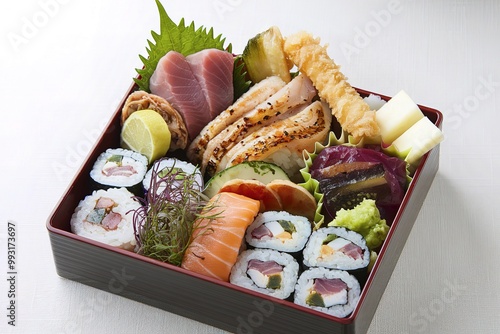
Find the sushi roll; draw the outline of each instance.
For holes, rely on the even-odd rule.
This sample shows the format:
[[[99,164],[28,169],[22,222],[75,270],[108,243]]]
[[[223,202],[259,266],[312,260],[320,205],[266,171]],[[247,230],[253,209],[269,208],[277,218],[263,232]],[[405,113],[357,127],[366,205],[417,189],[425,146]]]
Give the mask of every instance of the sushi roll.
[[[356,306],[359,300],[361,289],[358,281],[354,276],[345,271],[341,270],[322,268],[312,268],[305,271],[300,275],[295,288],[294,299],[294,303],[303,306],[340,318],[344,318],[350,315]]]
[[[246,240],[249,245],[258,248],[267,248],[290,253],[300,252],[304,247],[311,233],[311,224],[307,218],[301,216],[293,215],[285,211],[267,211],[259,214],[251,225],[247,230],[246,235]]]
[[[113,246],[128,250],[134,250],[136,243],[133,224],[133,211],[139,208],[140,204],[133,199],[133,194],[124,188],[110,188],[106,190],[97,190],[80,201],[73,214],[70,223],[72,232],[78,235]]]
[[[328,227],[321,228],[313,232],[303,251],[303,263],[308,267],[324,267],[334,269],[339,269],[352,271],[367,268],[370,261],[370,252],[362,235],[358,233],[342,227]]]
[[[236,263],[232,268],[230,278],[230,282],[236,285],[243,287],[281,299],[287,299],[294,291],[297,280],[299,268],[298,262],[289,254],[267,249],[255,249],[242,252],[239,256]]]
[[[139,194],[142,187],[141,184],[147,171],[148,162],[147,158],[143,155],[134,151],[125,149],[118,148],[116,149],[108,149],[104,152],[100,154],[93,167],[90,173],[91,178],[98,184],[98,188],[105,189],[111,187],[125,187],[136,194]]]
[[[157,182],[171,173],[179,180],[178,185],[182,185],[181,180],[185,178],[185,175],[194,175],[194,183],[191,185],[201,192],[203,190],[204,184],[203,177],[199,169],[195,165],[175,158],[163,158],[156,161],[151,168],[147,171],[143,180],[143,187],[146,192],[148,191],[151,185],[153,174],[157,178],[153,181]],[[166,188],[160,185],[159,190],[160,192]]]

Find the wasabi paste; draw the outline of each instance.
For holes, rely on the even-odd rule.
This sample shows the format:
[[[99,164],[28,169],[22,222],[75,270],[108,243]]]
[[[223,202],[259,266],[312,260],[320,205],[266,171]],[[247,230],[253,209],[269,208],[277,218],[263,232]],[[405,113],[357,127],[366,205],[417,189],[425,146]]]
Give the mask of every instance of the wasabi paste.
[[[327,226],[333,226],[344,227],[359,233],[365,238],[367,246],[371,249],[375,249],[381,245],[387,236],[389,229],[385,219],[380,219],[380,213],[376,205],[374,200],[368,199],[364,199],[362,202],[352,209],[347,210],[341,209],[337,211],[335,219]]]

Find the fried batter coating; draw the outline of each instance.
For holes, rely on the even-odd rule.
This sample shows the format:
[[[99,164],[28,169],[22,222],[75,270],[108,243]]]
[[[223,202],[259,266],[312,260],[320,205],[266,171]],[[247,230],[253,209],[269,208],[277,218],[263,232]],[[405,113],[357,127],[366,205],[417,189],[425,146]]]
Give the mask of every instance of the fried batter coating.
[[[379,128],[375,118],[375,111],[370,109],[368,105],[351,85],[347,81],[344,75],[340,72],[339,67],[328,55],[326,47],[321,47],[319,38],[315,39],[312,35],[306,32],[300,32],[285,38],[284,51],[288,58],[298,67],[299,71],[303,73],[311,79],[318,92],[320,97],[328,103],[334,115],[344,130],[357,139],[365,137],[373,138],[379,136]]]

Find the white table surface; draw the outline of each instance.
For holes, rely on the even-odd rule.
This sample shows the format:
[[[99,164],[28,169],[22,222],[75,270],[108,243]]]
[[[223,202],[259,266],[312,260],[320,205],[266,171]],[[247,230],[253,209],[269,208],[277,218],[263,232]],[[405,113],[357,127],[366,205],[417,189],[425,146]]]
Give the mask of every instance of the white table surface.
[[[241,52],[248,38],[276,24],[285,36],[300,30],[308,30],[328,44],[330,53],[354,86],[391,96],[404,88],[417,103],[443,111],[445,139],[441,147],[440,168],[380,303],[368,333],[497,333],[500,326],[500,265],[499,166],[500,56],[500,1],[385,1],[245,1],[241,0],[165,1],[163,5],[176,23],[182,18],[214,29],[225,36],[236,52]],[[131,83],[151,30],[158,30],[158,17],[154,1],[115,1],[26,0],[3,2],[0,6],[0,91],[1,97],[0,136],[2,149],[0,207],[0,278],[0,333],[224,333],[218,329],[130,300],[59,277],[56,273],[45,223],[97,136]],[[8,326],[7,221],[15,221],[17,248],[16,327]]]

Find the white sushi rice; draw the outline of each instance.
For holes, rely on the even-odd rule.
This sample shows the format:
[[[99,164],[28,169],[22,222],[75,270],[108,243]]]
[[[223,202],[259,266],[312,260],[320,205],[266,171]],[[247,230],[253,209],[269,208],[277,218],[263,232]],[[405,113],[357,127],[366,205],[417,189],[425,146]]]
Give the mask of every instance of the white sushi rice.
[[[246,235],[246,240],[249,245],[259,248],[267,248],[287,252],[298,252],[303,249],[311,233],[311,224],[307,218],[301,216],[293,215],[285,211],[267,211],[259,214],[251,225],[247,228]],[[273,236],[264,236],[259,239],[253,237],[252,234],[253,230],[264,224],[272,230],[276,231],[276,226],[279,230],[279,220],[283,220],[288,221],[295,226],[296,232],[291,233],[291,238],[289,239],[284,238],[282,239],[273,234]],[[284,232],[282,231],[277,231],[277,233]]]
[[[323,268],[312,268],[305,271],[300,275],[295,288],[294,303],[325,313],[341,318],[344,318],[351,314],[359,301],[361,290],[358,280],[348,272],[340,270]],[[340,279],[347,284],[347,298],[346,303],[342,304],[333,305],[329,307],[322,307],[310,305],[306,302],[306,300],[313,290],[314,280],[318,278],[325,279]]]
[[[369,94],[369,96],[364,98],[364,100],[369,106],[371,110],[378,110],[386,103],[380,96],[372,94]]]
[[[297,172],[302,168],[306,166],[301,152],[293,151],[285,147],[278,149],[263,160],[267,162],[273,163],[281,167],[287,174],[291,179],[295,179],[301,175]]]
[[[108,149],[99,156],[94,165],[90,173],[91,178],[96,182],[105,186],[118,187],[131,187],[141,183],[147,171],[148,160],[143,154],[126,149],[118,148],[116,149]],[[114,155],[123,157],[121,162],[122,166],[131,166],[135,172],[131,175],[127,176],[121,175],[105,175],[103,171],[106,168],[116,166],[116,163],[107,160]]]
[[[312,233],[303,251],[303,264],[309,267],[323,267],[335,269],[352,270],[366,268],[370,261],[370,252],[362,235],[358,233],[342,227],[325,227],[317,230]],[[363,251],[363,255],[361,259],[354,259],[340,252],[336,252],[327,257],[321,253],[324,241],[331,233],[343,239],[351,242],[360,247]]]
[[[231,270],[230,281],[233,284],[262,293],[271,296],[281,299],[287,299],[294,291],[298,276],[299,266],[296,260],[289,254],[267,249],[254,249],[244,251],[239,255],[237,261]],[[280,289],[272,289],[259,287],[247,274],[248,262],[253,259],[256,259],[262,261],[274,261],[283,267],[282,280]]]
[[[186,175],[195,175],[194,182],[193,186],[197,188],[199,191],[203,191],[204,184],[203,177],[200,170],[194,165],[188,162],[173,158],[163,158],[163,159],[156,161],[153,165],[147,172],[143,180],[143,186],[146,191],[148,191],[151,183],[152,174],[154,169],[158,174],[165,169],[170,170],[173,168],[178,168],[182,170]],[[163,189],[159,189],[160,192]],[[179,186],[181,183],[179,181]]]
[[[129,250],[133,250],[136,244],[133,225],[133,214],[132,210],[139,208],[140,204],[131,197],[135,196],[125,188],[112,188],[105,190],[97,190],[80,201],[72,216],[70,223],[72,232],[80,236],[84,237],[113,246]],[[121,215],[122,219],[115,230],[108,230],[99,224],[88,222],[87,217],[95,207],[97,202],[102,197],[108,198],[117,204],[111,211]]]

